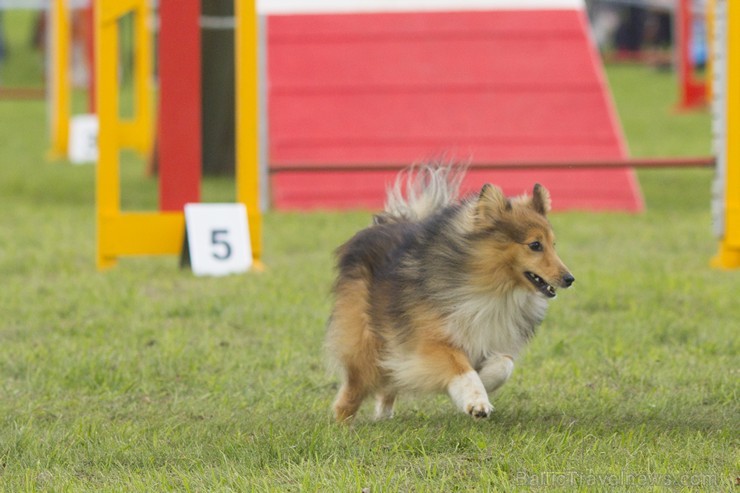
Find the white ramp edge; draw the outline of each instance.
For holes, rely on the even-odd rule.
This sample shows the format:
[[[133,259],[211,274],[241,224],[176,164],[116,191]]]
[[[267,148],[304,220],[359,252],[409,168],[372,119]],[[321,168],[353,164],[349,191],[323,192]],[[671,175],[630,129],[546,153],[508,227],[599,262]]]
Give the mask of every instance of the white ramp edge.
[[[585,0],[257,0],[257,10],[259,14],[268,15],[315,14],[383,13],[404,12],[466,11],[515,10],[580,10],[585,9]]]

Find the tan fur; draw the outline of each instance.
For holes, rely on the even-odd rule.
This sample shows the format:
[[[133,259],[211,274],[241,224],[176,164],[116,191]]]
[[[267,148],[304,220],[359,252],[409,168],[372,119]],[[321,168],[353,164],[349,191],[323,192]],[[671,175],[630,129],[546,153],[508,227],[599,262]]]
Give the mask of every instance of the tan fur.
[[[368,394],[379,387],[381,372],[378,364],[381,345],[379,339],[370,331],[367,310],[367,290],[364,280],[355,280],[338,285],[334,315],[330,325],[328,345],[334,353],[345,372],[345,381],[336,399],[334,407],[337,420],[344,421],[352,417]]]

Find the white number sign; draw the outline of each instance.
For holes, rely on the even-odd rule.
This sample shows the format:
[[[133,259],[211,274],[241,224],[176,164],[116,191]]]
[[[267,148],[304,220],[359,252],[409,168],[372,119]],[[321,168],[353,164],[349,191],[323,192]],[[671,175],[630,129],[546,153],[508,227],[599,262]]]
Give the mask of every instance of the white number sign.
[[[98,130],[99,126],[97,116],[93,114],[84,114],[72,117],[70,121],[70,129],[68,147],[69,161],[74,164],[80,164],[93,163],[98,160]]]
[[[185,215],[187,235],[187,246],[189,250],[190,264],[195,275],[202,276],[220,276],[245,272],[252,266],[252,255],[247,224],[246,208],[242,203],[216,204],[191,203],[185,205]]]

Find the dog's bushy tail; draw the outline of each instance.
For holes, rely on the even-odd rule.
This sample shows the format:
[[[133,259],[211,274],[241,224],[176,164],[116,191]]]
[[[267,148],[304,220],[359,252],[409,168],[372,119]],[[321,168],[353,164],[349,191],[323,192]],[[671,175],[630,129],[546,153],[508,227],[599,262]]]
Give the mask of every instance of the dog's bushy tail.
[[[419,221],[425,219],[439,210],[458,201],[461,184],[467,169],[466,165],[445,164],[445,165],[428,164],[424,165],[413,166],[399,173],[394,184],[388,187],[384,213],[375,217],[378,223],[397,221]]]

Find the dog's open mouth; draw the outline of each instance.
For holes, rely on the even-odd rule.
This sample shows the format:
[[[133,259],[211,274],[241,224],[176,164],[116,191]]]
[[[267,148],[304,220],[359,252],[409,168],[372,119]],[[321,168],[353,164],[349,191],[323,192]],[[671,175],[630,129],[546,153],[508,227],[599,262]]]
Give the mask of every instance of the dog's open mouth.
[[[548,298],[554,298],[556,295],[556,290],[553,286],[549,284],[542,278],[536,274],[528,271],[529,272],[525,272],[526,277],[530,280],[535,287]]]

